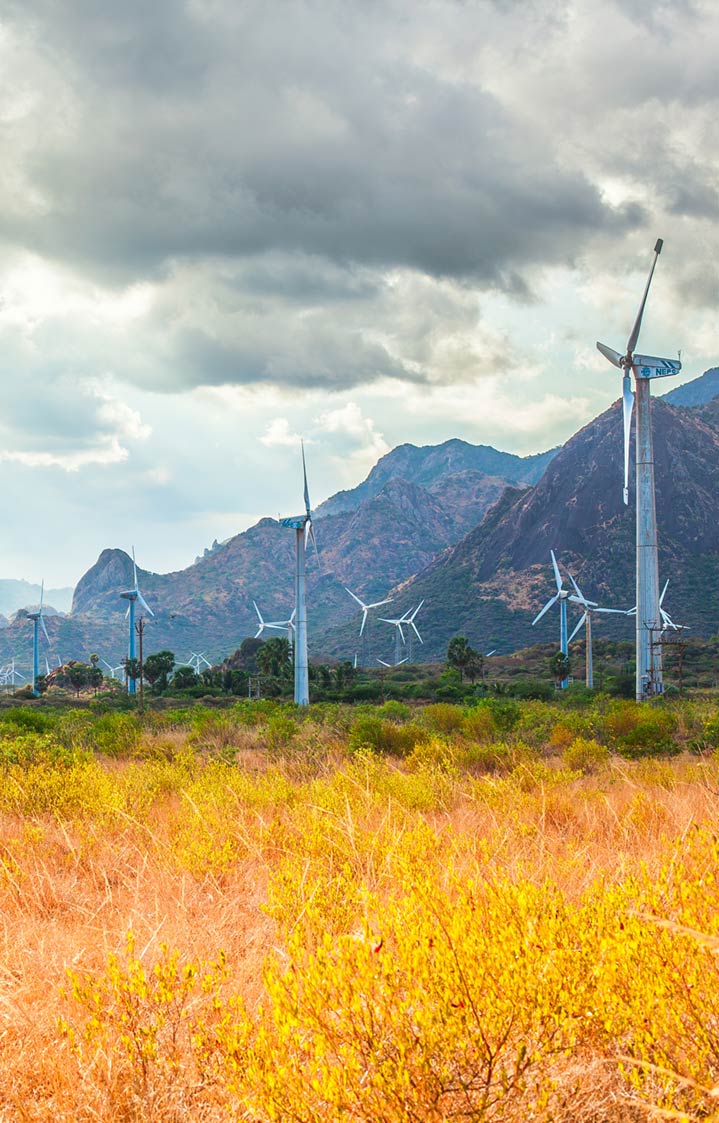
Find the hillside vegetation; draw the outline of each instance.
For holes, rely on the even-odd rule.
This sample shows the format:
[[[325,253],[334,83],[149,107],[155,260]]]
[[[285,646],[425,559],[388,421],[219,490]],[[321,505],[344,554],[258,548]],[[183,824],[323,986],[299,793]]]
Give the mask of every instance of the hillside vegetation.
[[[94,1121],[344,1120],[393,1123],[447,1120],[645,1120],[648,1107],[682,1119],[712,1118],[719,1067],[718,1023],[719,863],[717,820],[719,713],[703,702],[642,709],[618,699],[580,708],[493,698],[468,708],[441,703],[413,710],[395,701],[376,707],[315,706],[308,715],[276,703],[239,703],[219,713],[200,707],[149,714],[0,710],[0,904],[3,920],[0,1118]]]

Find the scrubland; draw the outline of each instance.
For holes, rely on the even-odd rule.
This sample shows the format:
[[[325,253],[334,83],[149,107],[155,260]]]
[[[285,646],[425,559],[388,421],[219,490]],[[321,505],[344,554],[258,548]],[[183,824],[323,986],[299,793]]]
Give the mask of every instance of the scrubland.
[[[0,1119],[161,1123],[228,1120],[377,1123],[503,1120],[619,1121],[711,1118],[719,1114],[719,713],[709,703],[689,702],[657,709],[601,700],[581,709],[497,698],[468,709],[441,703],[412,711],[396,702],[375,709],[319,706],[303,716],[286,706],[240,704],[220,712],[197,708],[145,714],[0,709]]]

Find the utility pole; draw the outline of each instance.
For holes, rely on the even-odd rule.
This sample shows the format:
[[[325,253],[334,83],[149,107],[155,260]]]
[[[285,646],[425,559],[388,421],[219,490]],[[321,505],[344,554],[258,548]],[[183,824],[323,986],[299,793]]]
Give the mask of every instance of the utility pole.
[[[135,630],[139,638],[139,699],[138,712],[144,713],[144,692],[143,669],[143,636],[146,623],[144,617],[140,617],[138,621],[135,625]]]

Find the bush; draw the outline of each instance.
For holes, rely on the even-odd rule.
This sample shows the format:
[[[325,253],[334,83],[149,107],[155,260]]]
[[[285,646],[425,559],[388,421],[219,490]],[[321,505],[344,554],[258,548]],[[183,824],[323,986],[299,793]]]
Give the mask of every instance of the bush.
[[[609,756],[608,749],[594,740],[581,737],[576,737],[565,747],[562,756],[563,761],[570,770],[584,772],[594,772],[607,763]]]
[[[31,731],[41,733],[48,732],[54,727],[55,723],[51,715],[37,710],[21,707],[13,707],[6,710],[0,711],[0,731],[6,731],[1,727],[10,726],[15,730]]]
[[[678,752],[679,748],[674,739],[677,722],[674,714],[657,706],[645,704],[641,705],[622,701],[611,705],[604,719],[604,728],[610,743],[622,756],[633,758],[660,753]]]
[[[413,724],[399,725],[390,721],[384,721],[377,717],[367,716],[359,719],[350,729],[348,739],[348,749],[352,753],[368,749],[376,753],[400,756],[407,756],[413,751],[416,745],[428,739],[427,731],[421,727]]]
[[[436,733],[450,733],[462,728],[464,720],[464,711],[458,706],[443,701],[426,706],[422,714],[423,723],[432,731]]]

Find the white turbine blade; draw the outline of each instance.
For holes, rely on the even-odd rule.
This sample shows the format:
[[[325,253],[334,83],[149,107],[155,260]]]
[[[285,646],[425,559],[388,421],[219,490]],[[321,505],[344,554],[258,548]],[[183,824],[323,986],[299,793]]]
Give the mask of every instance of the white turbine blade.
[[[40,605],[39,607],[41,615],[42,611],[44,599],[44,578],[41,582],[41,589]]]
[[[370,606],[366,606],[359,597],[354,594],[348,587],[344,587],[346,592],[359,604],[362,609],[364,609],[367,607],[375,607],[374,605]],[[381,603],[386,603],[384,602],[378,602]]]
[[[623,497],[624,503],[628,504],[629,466],[631,423],[634,402],[634,394],[631,387],[631,377],[626,373],[623,379],[623,417],[624,439],[624,480]]]
[[[664,586],[661,594],[659,600],[660,607],[663,603],[664,597],[666,593],[669,583],[669,579],[667,579]]]
[[[409,657],[407,656],[400,660],[396,663],[394,665],[395,667],[403,664],[407,662]]]
[[[385,622],[389,623],[393,625],[397,625],[398,621],[394,619],[384,618],[378,618],[380,622]]]
[[[309,527],[309,532],[314,548],[316,558],[318,566],[321,570],[321,562],[318,548],[315,535],[313,523],[311,521],[307,524]]]
[[[550,550],[550,553],[553,566],[558,591],[561,591],[563,587],[562,581],[559,569],[553,550]]]
[[[304,501],[307,515],[310,516],[311,509],[307,478],[306,466],[304,448],[304,442],[301,440],[302,461],[303,467],[304,489]]]
[[[636,616],[637,611],[637,607],[635,604],[630,610],[626,610],[625,614],[631,616]]]
[[[365,606],[368,610],[388,603],[392,603],[392,598],[388,598]]]
[[[423,642],[422,638],[413,619],[410,619],[408,622],[410,626],[411,626],[420,642],[420,643],[424,643]]]
[[[254,599],[252,602],[256,612],[260,625],[264,624],[262,616],[258,607]]]
[[[532,623],[533,627],[544,615],[559,599],[558,593],[551,598],[536,617]]]
[[[574,588],[576,593],[576,598],[568,598],[573,600],[577,599],[579,603],[584,603],[585,599],[572,573],[567,568],[567,573],[569,577],[570,581]]]
[[[141,593],[138,592],[138,600],[144,609],[148,612],[150,616],[154,616],[154,613],[145,600]]]
[[[672,629],[677,631],[677,627],[672,620],[667,612],[662,608],[660,608],[660,612],[661,616],[664,626]]]
[[[578,623],[573,631],[569,637],[567,643],[569,644],[585,623],[587,616],[587,612],[585,612],[580,619]]]
[[[397,621],[397,627],[403,644],[407,643],[406,642],[403,630],[402,629],[402,624],[407,622],[403,620]]]
[[[654,257],[646,284],[643,296],[634,326],[628,340],[627,347],[627,355],[633,354],[637,344],[641,327],[642,320],[651,283],[658,258],[662,248],[663,243],[662,239],[658,239],[655,246],[654,253]]]
[[[596,345],[597,349],[616,367],[621,368],[621,365],[623,356],[607,346],[597,341]]]
[[[131,607],[131,603],[132,602],[128,603],[128,607],[125,614],[125,619],[127,619],[130,615]]]
[[[495,654],[497,649],[493,649],[485,654],[485,658],[487,658]]]
[[[136,591],[138,587],[137,570],[135,558],[135,549],[133,544],[132,549],[133,570],[134,580],[134,588]]]
[[[410,622],[414,621],[414,620],[418,613],[424,603],[424,597],[419,603],[410,617]]]
[[[367,620],[367,608],[363,609],[361,625],[359,635],[361,637],[363,633]]]
[[[636,609],[629,610],[629,613],[625,610],[612,609],[612,608],[597,607],[593,610],[596,612],[608,614],[634,614],[636,611]]]
[[[48,645],[50,642],[50,638],[45,624],[44,617],[40,613],[39,618],[43,631],[48,642]]]
[[[378,662],[384,666],[389,668],[391,665],[378,657]]]

